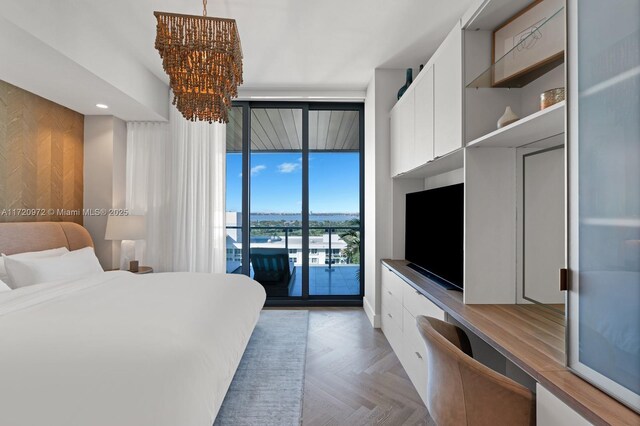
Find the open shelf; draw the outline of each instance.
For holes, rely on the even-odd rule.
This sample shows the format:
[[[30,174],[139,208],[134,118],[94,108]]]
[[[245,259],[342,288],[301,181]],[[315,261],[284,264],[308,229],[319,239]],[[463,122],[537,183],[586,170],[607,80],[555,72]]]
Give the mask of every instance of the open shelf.
[[[565,132],[565,100],[545,109],[525,117],[500,129],[478,138],[468,143],[466,147],[519,147],[531,144],[535,142],[547,139]]]
[[[464,166],[464,148],[460,148],[441,157],[438,157],[421,166],[401,175],[395,177],[397,178],[408,179],[420,178],[424,178],[437,175],[458,169]]]
[[[537,40],[544,38],[546,34],[552,34],[560,30],[560,27],[564,27],[564,8],[561,8],[538,26],[527,36],[522,39],[505,54],[501,57],[495,60],[493,64],[466,86],[468,88],[521,88],[535,80],[564,63],[565,59],[563,51],[556,54],[536,64],[530,66],[514,74],[507,77],[496,77],[507,74],[506,70],[513,66],[513,62],[516,54],[520,54],[536,44]]]

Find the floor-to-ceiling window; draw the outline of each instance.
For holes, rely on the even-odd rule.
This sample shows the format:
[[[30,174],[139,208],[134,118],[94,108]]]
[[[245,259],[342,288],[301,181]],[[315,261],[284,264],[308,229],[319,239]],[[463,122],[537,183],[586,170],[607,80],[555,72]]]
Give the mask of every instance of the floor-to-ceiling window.
[[[227,272],[248,274],[264,286],[270,299],[309,301],[324,299],[362,300],[364,276],[362,272],[362,184],[363,108],[361,104],[264,103],[240,102],[234,106],[227,132]]]
[[[309,249],[309,294],[313,296],[329,295],[334,296],[360,294],[360,178],[361,174],[360,159],[360,145],[359,110],[310,110],[309,115]]]
[[[243,231],[242,227],[243,221],[243,196],[244,192],[243,185],[243,132],[244,126],[243,122],[244,108],[240,107],[232,107],[226,133],[226,226],[227,230],[226,247],[226,266],[227,273],[243,273]]]

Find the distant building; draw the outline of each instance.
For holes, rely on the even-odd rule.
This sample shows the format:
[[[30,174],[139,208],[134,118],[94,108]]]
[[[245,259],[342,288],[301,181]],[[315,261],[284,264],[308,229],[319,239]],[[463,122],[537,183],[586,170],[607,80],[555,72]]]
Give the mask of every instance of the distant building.
[[[330,257],[332,265],[347,264],[347,258],[342,254],[347,245],[336,232],[331,234],[331,245],[329,245],[329,232],[319,236],[309,236],[309,266],[328,265]],[[227,272],[233,272],[240,268],[242,263],[242,221],[241,214],[237,212],[226,212],[227,227],[226,253],[227,261]],[[288,248],[289,256],[296,266],[302,266],[303,255],[302,250],[302,236],[289,236],[287,241],[284,230],[274,230],[274,235],[268,236],[256,236],[251,238],[251,247],[260,248]]]

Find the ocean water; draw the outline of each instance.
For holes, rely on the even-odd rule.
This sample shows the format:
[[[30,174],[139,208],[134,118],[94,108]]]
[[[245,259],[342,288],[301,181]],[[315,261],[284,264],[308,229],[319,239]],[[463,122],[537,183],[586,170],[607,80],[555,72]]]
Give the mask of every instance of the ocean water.
[[[271,214],[251,214],[251,222],[274,221],[286,221],[284,222],[298,221],[302,220],[302,214],[278,213]],[[308,219],[312,222],[321,222],[325,221],[336,222],[341,222],[355,219],[359,219],[359,214],[310,214]]]

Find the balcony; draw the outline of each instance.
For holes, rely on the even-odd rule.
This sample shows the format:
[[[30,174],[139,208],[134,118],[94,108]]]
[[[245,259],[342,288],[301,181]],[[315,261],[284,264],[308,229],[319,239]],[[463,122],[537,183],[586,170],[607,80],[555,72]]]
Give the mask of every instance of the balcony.
[[[360,268],[359,247],[354,248],[340,236],[350,232],[359,235],[359,226],[328,227],[324,226],[309,226],[309,295],[316,296],[360,295]],[[275,252],[286,252],[294,272],[289,282],[288,296],[302,297],[302,264],[304,255],[302,249],[302,228],[294,226],[251,226],[250,249],[271,249]],[[227,226],[227,273],[242,273],[242,229],[238,226]],[[250,274],[253,278],[253,265],[250,265]]]

